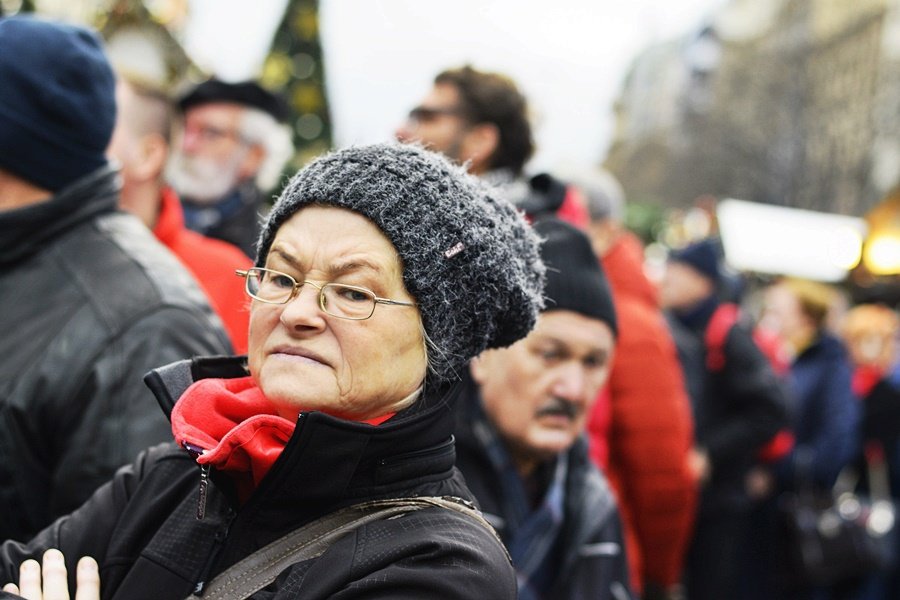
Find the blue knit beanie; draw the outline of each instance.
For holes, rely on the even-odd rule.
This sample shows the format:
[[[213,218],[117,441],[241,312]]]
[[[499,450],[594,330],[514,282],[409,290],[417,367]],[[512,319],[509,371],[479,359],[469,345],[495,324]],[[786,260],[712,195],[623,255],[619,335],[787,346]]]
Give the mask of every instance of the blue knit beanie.
[[[722,277],[720,266],[721,247],[715,239],[707,238],[693,243],[670,254],[668,260],[674,262],[678,262],[687,265],[716,284],[719,284]]]
[[[37,186],[56,192],[75,180],[106,164],[105,151],[109,143],[115,122],[114,76],[97,35],[83,28],[24,16],[0,18],[0,167]]]

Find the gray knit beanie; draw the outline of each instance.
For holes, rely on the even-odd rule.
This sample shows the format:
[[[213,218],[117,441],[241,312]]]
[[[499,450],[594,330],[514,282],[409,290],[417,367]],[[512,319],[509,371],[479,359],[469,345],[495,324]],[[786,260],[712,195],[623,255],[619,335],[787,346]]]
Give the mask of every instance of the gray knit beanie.
[[[485,185],[439,155],[417,146],[390,143],[351,147],[320,157],[298,172],[287,185],[269,215],[258,242],[256,266],[263,266],[278,227],[302,208],[314,204],[339,207],[354,211],[370,219],[390,239],[402,260],[404,285],[417,301],[426,334],[437,348],[429,354],[431,383],[456,379],[468,361],[487,348],[507,346],[529,333],[543,304],[544,266],[539,255],[539,238],[512,205],[496,196]]]

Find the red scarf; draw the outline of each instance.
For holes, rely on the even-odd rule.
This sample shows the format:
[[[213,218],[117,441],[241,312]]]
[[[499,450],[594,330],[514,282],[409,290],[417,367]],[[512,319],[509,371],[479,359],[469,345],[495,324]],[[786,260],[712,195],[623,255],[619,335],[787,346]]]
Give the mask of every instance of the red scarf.
[[[206,465],[227,473],[235,480],[240,500],[245,501],[269,471],[283,450],[294,431],[296,424],[278,415],[274,405],[267,399],[251,376],[233,379],[204,379],[194,383],[186,390],[174,407],[171,417],[172,429],[176,442],[180,445],[187,443],[204,451],[197,459],[197,464]],[[376,426],[392,417],[394,412],[362,422]]]
[[[853,374],[852,383],[852,388],[855,395],[860,399],[864,399],[884,376],[884,370],[874,365],[864,365],[856,368]]]

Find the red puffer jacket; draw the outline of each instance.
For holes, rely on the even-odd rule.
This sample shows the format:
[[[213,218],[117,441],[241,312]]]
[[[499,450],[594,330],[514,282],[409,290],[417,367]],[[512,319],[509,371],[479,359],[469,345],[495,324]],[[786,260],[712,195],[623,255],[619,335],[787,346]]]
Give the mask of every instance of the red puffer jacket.
[[[614,358],[605,399],[601,396],[595,404],[589,425],[593,457],[607,474],[618,499],[625,528],[635,588],[647,582],[668,586],[679,581],[685,551],[691,535],[697,496],[696,483],[687,468],[686,457],[692,443],[693,429],[691,410],[675,346],[658,305],[655,288],[643,273],[643,251],[639,240],[629,232],[619,238],[601,260],[612,289],[619,326]],[[608,449],[608,465],[600,460],[605,444]]]

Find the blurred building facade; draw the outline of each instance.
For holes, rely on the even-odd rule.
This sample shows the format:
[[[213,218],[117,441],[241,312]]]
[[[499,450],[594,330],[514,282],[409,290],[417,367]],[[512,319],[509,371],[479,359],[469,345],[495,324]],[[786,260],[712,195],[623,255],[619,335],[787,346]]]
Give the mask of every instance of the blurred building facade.
[[[900,178],[900,0],[731,0],[700,29],[684,39],[650,48],[635,60],[616,106],[616,133],[604,165],[620,178],[631,200],[673,207],[688,207],[700,196],[734,197],[754,201],[859,216],[871,209]]]

